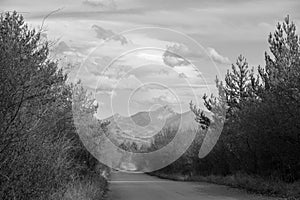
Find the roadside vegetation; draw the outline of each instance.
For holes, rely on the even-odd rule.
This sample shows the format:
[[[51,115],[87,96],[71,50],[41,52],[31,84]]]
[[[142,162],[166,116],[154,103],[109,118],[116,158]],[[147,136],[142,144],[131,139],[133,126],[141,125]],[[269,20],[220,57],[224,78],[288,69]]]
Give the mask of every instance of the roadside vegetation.
[[[265,67],[250,68],[246,58],[241,55],[237,59],[236,63],[232,65],[232,69],[227,72],[224,82],[217,78],[216,83],[219,92],[217,96],[203,96],[204,104],[208,110],[212,112],[215,119],[222,117],[221,108],[226,108],[225,121],[221,136],[211,152],[205,157],[200,159],[198,153],[204,137],[207,132],[217,122],[208,118],[203,110],[191,103],[191,109],[195,114],[201,129],[195,141],[184,155],[172,164],[151,174],[178,180],[195,180],[206,181],[246,189],[254,192],[285,197],[300,198],[300,122],[299,118],[300,112],[300,42],[295,25],[287,16],[283,23],[278,23],[274,33],[269,35],[268,39],[269,45],[269,51],[265,53]],[[156,140],[154,146],[158,146],[167,142],[163,140]]]
[[[0,120],[0,200],[16,199],[83,200],[102,200],[107,188],[107,181],[101,174],[108,169],[101,164],[85,149],[76,131],[73,118],[72,106],[76,100],[76,106],[81,105],[84,112],[91,117],[97,109],[96,105],[90,106],[87,110],[86,105],[91,100],[80,84],[71,85],[66,82],[67,77],[59,67],[57,62],[49,58],[49,42],[43,40],[41,30],[30,29],[20,14],[7,12],[0,15]]]

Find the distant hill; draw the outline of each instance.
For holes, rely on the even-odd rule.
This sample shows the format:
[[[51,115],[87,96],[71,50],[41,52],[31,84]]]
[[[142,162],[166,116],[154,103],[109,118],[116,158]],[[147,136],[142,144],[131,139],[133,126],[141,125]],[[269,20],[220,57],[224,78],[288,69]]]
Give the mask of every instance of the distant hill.
[[[155,110],[151,111],[145,111],[139,112],[131,116],[127,117],[116,114],[104,120],[110,121],[110,124],[108,125],[109,135],[110,139],[114,141],[114,143],[120,144],[123,143],[130,143],[134,142],[140,145],[150,145],[152,141],[154,136],[159,133],[162,129],[167,128],[180,129],[178,130],[183,131],[192,128],[197,128],[198,125],[195,120],[195,116],[193,112],[189,111],[181,114],[175,112],[171,107],[167,106],[162,106]]]

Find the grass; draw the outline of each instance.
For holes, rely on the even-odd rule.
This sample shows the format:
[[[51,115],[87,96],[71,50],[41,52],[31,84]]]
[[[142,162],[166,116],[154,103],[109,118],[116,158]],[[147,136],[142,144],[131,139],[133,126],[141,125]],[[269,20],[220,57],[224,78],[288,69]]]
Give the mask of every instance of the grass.
[[[58,191],[60,192],[54,194],[52,197],[53,200],[100,200],[104,199],[105,190],[94,182],[90,181],[77,181],[72,183],[68,184],[65,191]]]
[[[104,178],[101,174],[99,169],[98,172],[95,172],[91,173],[84,177],[85,178],[80,180],[78,179],[73,181],[66,185],[66,187],[62,188],[56,192],[51,196],[50,200],[104,200],[108,189],[108,184],[105,176]]]
[[[300,181],[292,183],[286,183],[281,181],[267,180],[260,177],[256,177],[245,174],[239,173],[234,175],[222,176],[218,176],[212,175],[204,177],[205,176],[195,176],[191,177],[187,176],[184,176],[180,174],[164,174],[159,172],[155,172],[150,174],[162,178],[180,181],[202,181],[216,184],[225,185],[236,188],[244,189],[250,192],[271,196],[282,197],[287,199],[292,200],[300,199]]]
[[[75,181],[73,182],[68,184],[65,189],[61,190],[57,192],[52,195],[51,200],[103,200],[105,197],[107,186],[104,187],[92,181]]]

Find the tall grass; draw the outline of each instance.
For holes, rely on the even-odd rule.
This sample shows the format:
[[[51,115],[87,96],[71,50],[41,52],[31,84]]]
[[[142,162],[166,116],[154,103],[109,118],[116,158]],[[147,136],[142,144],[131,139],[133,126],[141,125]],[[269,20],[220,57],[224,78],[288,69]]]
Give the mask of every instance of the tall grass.
[[[180,174],[168,174],[160,172],[153,172],[149,175],[159,176],[157,177],[168,179],[180,181],[199,181],[217,184],[230,186],[236,188],[244,189],[250,192],[266,195],[280,197],[284,197],[290,199],[300,199],[300,182],[288,183],[279,180],[271,179],[265,179],[257,176],[253,176],[246,174],[242,173],[238,173],[233,175],[221,176],[217,175],[201,176],[188,176]]]
[[[90,154],[83,146],[77,136],[71,138],[61,137],[54,139],[41,134],[34,134],[21,143],[15,144],[14,148],[12,148],[5,162],[0,164],[1,169],[0,184],[0,199],[4,200],[9,199],[48,199],[50,195],[59,191],[63,191],[67,190],[71,193],[71,188],[78,189],[81,187],[89,188],[96,187],[96,183],[99,190],[104,190],[106,186],[106,180],[100,176],[101,170],[98,161],[90,155]]]
[[[98,173],[91,173],[93,174],[86,177],[82,180],[75,180],[71,182],[70,182],[64,187],[57,191],[51,195],[50,200],[101,200],[105,198],[105,196],[107,188],[107,182],[104,177],[103,177]]]

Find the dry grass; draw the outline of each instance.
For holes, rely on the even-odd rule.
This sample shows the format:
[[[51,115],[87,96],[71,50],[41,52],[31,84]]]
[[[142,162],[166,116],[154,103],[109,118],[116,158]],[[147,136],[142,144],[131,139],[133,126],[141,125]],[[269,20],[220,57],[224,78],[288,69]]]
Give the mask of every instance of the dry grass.
[[[184,181],[201,181],[218,184],[225,185],[236,188],[244,189],[251,192],[262,194],[270,196],[283,197],[293,200],[300,199],[300,181],[292,183],[286,183],[281,181],[269,180],[264,179],[260,177],[256,177],[245,174],[237,173],[239,174],[224,176],[218,176],[212,175],[204,177],[202,176],[196,176],[190,177],[177,174],[170,175],[156,172],[151,174],[159,177],[173,180]]]
[[[227,185],[233,187],[246,189],[247,191],[274,196],[285,197],[290,197],[299,198],[300,200],[300,182],[290,183],[286,183],[281,181],[269,180],[264,179],[260,177],[255,177],[244,174],[235,174],[237,175],[224,176],[226,177],[216,176],[212,175],[207,177],[195,177],[190,179],[194,181],[195,181],[199,180],[218,184]]]
[[[100,164],[97,164],[93,172],[90,172],[85,175],[83,179],[77,179],[70,182],[64,187],[52,194],[50,200],[100,200],[104,199],[107,191],[108,187],[107,177],[105,176],[109,175],[109,169],[105,168]]]
[[[66,189],[56,192],[58,193],[53,194],[51,200],[103,200],[106,192],[106,186],[102,185],[107,183],[103,183],[99,185],[99,182],[95,182],[91,180],[87,180],[89,181],[77,181],[70,183],[66,186]]]

